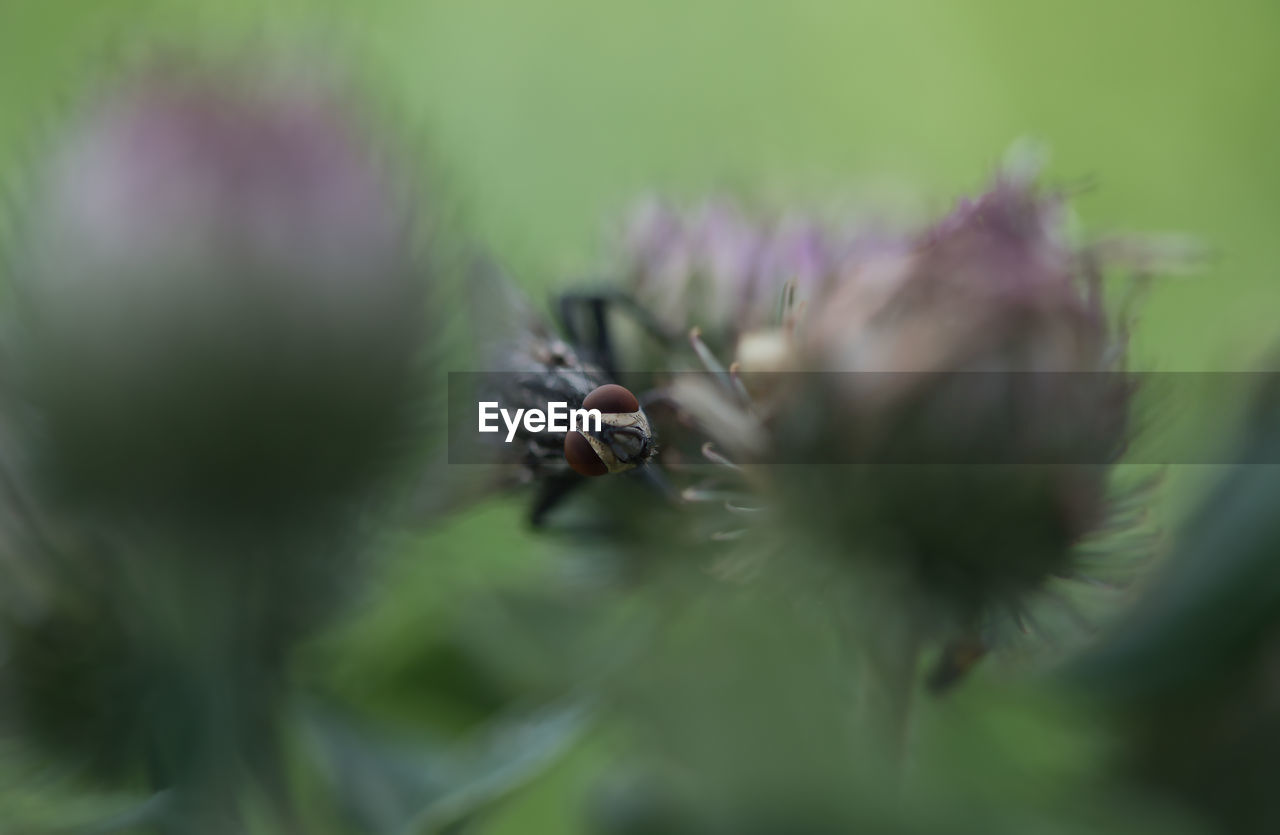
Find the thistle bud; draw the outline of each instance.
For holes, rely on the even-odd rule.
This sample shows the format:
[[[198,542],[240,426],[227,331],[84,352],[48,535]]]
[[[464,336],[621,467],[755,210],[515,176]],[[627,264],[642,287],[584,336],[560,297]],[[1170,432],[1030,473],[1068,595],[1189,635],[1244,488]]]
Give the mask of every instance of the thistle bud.
[[[408,443],[418,405],[415,361],[426,337],[423,266],[411,242],[415,218],[350,105],[310,81],[274,75],[243,83],[228,75],[169,68],[143,73],[100,93],[70,119],[35,172],[12,248],[17,320],[9,334],[20,407],[5,399],[0,419],[24,454],[20,473],[4,472],[30,499],[10,514],[39,581],[23,612],[0,611],[10,665],[0,680],[3,715],[26,737],[115,781],[136,781],[147,770],[154,788],[176,791],[170,815],[201,831],[243,831],[236,801],[245,785],[282,785],[278,731],[289,653],[359,587],[358,555],[367,544],[368,497]]]
[[[1036,371],[1100,370],[1111,341],[1100,305],[1096,275],[1062,236],[1062,208],[1056,197],[1039,195],[1032,184],[1002,174],[988,192],[973,200],[964,200],[951,214],[918,236],[910,250],[895,258],[869,263],[830,291],[810,321],[805,349],[822,366],[843,370],[926,372],[948,370],[1019,367]]]
[[[794,348],[806,368],[831,372],[803,380],[777,425],[781,444],[820,439],[843,465],[827,474],[841,482],[843,499],[858,506],[857,513],[828,515],[854,522],[850,534],[898,550],[932,611],[943,611],[963,622],[979,623],[993,603],[1019,611],[1022,596],[1056,574],[1070,573],[1071,547],[1105,520],[1107,468],[1125,448],[1130,385],[1115,365],[1123,350],[1099,304],[1098,275],[1087,259],[1064,239],[1059,199],[1040,194],[1032,182],[1004,172],[989,190],[920,234],[909,252],[873,264],[830,290],[805,321]],[[835,510],[821,494],[788,488],[788,495],[805,494],[799,507]],[[788,428],[796,421],[814,431],[808,438]]]
[[[985,192],[914,234],[891,235],[855,228],[840,230],[796,222],[768,227],[749,249],[762,254],[736,281],[755,311],[773,298],[774,316],[729,317],[735,374],[716,396],[707,380],[676,381],[676,397],[713,442],[707,458],[733,465],[685,495],[722,497],[739,489],[730,505],[770,511],[758,515],[833,546],[832,550],[863,555],[943,631],[973,631],[1000,612],[1019,620],[1030,595],[1056,576],[1072,574],[1073,547],[1108,521],[1108,470],[1126,448],[1131,382],[1122,370],[1123,332],[1102,308],[1098,254],[1068,240],[1063,197],[1041,190],[1029,172],[1009,165]],[[695,333],[695,347],[705,355],[725,348],[701,343]]]
[[[697,326],[713,349],[732,351],[736,342],[754,331],[777,323],[786,289],[794,303],[814,298],[842,276],[866,252],[901,246],[898,242],[858,226],[835,227],[805,212],[793,211],[776,216],[754,215],[727,199],[718,198],[682,209],[653,199],[640,203],[624,221],[621,250],[622,270],[635,297],[675,331]]]
[[[72,489],[206,505],[228,502],[253,508],[346,491],[384,462],[410,406],[411,365],[424,333],[421,269],[410,242],[412,216],[396,189],[393,175],[350,108],[312,83],[291,76],[241,82],[224,75],[153,70],[105,92],[71,118],[35,175],[31,202],[21,222],[13,272],[20,303],[22,356],[29,393],[43,419],[58,480]]]

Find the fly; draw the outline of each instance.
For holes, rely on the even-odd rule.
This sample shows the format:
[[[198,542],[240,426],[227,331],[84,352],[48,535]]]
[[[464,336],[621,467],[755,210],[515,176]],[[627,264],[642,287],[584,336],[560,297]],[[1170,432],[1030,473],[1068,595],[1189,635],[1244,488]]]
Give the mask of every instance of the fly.
[[[609,306],[620,305],[653,334],[661,334],[652,318],[622,294],[571,294],[559,295],[555,307],[562,337],[529,311],[521,309],[518,322],[506,331],[512,334],[495,366],[503,370],[491,376],[497,389],[490,394],[506,409],[547,410],[549,402],[566,403],[569,410],[600,410],[600,429],[579,427],[578,431],[532,431],[524,424],[517,425],[512,445],[521,470],[521,480],[536,485],[536,495],[529,514],[532,525],[541,527],[547,514],[588,478],[637,471],[659,486],[663,481],[650,466],[657,452],[657,435],[638,397],[617,381],[616,355],[608,324]]]

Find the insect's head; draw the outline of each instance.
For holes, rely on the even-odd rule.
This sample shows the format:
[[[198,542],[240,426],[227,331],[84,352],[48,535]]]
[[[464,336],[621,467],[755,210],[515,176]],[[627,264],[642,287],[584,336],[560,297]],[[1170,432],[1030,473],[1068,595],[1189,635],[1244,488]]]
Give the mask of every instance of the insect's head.
[[[606,384],[595,389],[587,395],[582,404],[584,409],[598,409],[601,413],[600,431],[571,432],[566,435],[564,450],[566,460],[572,469],[584,476],[597,476],[625,471],[644,464],[654,453],[656,446],[650,424],[637,399],[628,389],[616,384]]]

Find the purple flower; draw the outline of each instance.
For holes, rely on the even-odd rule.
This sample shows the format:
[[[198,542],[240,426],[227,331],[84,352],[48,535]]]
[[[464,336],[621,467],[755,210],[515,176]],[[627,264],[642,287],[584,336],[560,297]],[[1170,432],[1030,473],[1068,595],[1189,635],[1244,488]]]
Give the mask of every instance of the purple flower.
[[[730,351],[738,339],[759,329],[782,324],[787,300],[804,302],[849,272],[851,257],[881,248],[892,239],[869,236],[869,230],[857,226],[835,227],[805,213],[792,211],[777,217],[751,213],[733,201],[720,196],[682,209],[650,198],[637,205],[623,224],[621,255],[624,263],[622,270],[637,298],[676,331],[697,326],[716,349]],[[892,244],[900,249],[904,242],[893,239]]]

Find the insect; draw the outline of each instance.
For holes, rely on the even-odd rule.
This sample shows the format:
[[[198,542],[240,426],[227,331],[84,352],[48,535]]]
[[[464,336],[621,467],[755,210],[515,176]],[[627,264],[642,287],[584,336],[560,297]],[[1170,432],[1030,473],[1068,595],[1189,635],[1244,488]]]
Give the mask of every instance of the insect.
[[[547,323],[525,312],[495,365],[503,370],[489,376],[496,390],[492,394],[506,409],[546,409],[551,402],[564,402],[569,409],[599,409],[600,426],[579,427],[579,431],[530,431],[526,423],[516,427],[512,447],[521,468],[521,480],[535,484],[537,491],[529,514],[531,525],[542,526],[548,513],[589,478],[632,471],[659,488],[664,482],[650,465],[658,451],[656,435],[639,397],[617,382],[618,371],[609,323],[610,308],[620,308],[631,314],[648,332],[665,337],[647,314],[622,294],[608,293],[569,293],[558,297],[554,306],[561,337]]]

